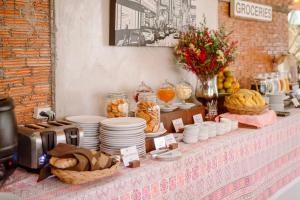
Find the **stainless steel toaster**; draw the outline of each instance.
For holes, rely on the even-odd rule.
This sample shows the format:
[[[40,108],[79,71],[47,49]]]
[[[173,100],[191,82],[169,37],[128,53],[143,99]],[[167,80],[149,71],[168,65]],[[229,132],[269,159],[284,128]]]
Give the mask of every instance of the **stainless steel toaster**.
[[[47,152],[53,149],[57,144],[62,143],[70,144],[80,146],[83,138],[83,130],[77,125],[70,122],[64,121],[51,121],[43,123],[31,124],[18,126],[18,164],[23,167],[33,170],[37,170],[44,166],[47,159]]]

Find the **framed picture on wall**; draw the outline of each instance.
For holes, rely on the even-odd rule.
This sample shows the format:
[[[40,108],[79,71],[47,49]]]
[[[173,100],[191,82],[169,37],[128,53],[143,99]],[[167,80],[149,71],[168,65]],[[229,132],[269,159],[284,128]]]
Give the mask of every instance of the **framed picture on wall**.
[[[110,45],[119,46],[128,46],[171,47],[175,46],[180,35],[180,31],[184,31],[191,25],[197,25],[203,16],[201,12],[197,12],[198,2],[200,0],[110,0]]]

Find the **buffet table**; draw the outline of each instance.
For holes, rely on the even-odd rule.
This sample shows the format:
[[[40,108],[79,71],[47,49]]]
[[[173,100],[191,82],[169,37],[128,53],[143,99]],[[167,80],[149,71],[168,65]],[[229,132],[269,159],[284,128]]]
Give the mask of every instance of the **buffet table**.
[[[260,129],[239,129],[231,133],[192,145],[180,143],[179,148],[183,153],[183,157],[178,160],[169,162],[152,160],[148,158],[144,159],[140,168],[134,169],[125,168],[113,176],[99,181],[81,185],[69,185],[61,183],[55,177],[36,183],[37,175],[30,174],[19,168],[0,190],[0,192],[11,192],[19,196],[23,199],[86,199],[90,200],[97,199],[111,200],[166,199],[255,199],[266,199],[287,184],[300,175],[300,110],[292,109],[291,116],[284,118],[279,118],[277,123],[271,126]]]

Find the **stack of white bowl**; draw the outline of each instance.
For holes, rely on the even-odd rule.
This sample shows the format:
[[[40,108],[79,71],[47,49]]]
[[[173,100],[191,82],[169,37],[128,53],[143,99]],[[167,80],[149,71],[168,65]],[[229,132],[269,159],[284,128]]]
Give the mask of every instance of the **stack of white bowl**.
[[[184,128],[183,136],[183,140],[185,143],[190,144],[197,143],[199,139],[199,125],[197,124],[193,124],[191,125],[186,125]]]
[[[209,133],[208,137],[211,138],[216,137],[217,135],[217,123],[212,121],[207,121],[202,123],[207,126],[208,126]]]
[[[146,127],[146,122],[144,119],[131,117],[124,117],[122,118],[112,118],[101,121],[100,135],[100,139],[101,143],[100,146],[100,150],[111,155],[120,155],[120,149],[129,147],[136,146],[140,157],[144,157],[146,153],[145,142],[145,135],[144,130]]]
[[[199,140],[202,141],[207,140],[209,138],[210,132],[210,127],[206,124],[202,123],[200,124],[199,125]]]
[[[80,143],[82,147],[89,149],[98,151],[99,149],[100,142],[99,137],[99,130],[100,122],[105,119],[107,119],[105,117],[97,116],[85,116],[81,115],[83,116],[72,116],[66,117],[66,120],[73,122],[79,125],[83,130],[84,134],[83,141],[81,142]]]
[[[284,111],[284,96],[285,98],[284,94],[271,94],[273,95],[269,95],[269,107],[271,110],[278,111]]]
[[[228,132],[233,131],[237,129],[238,129],[239,125],[239,122],[235,120],[233,120],[226,118],[221,118],[220,121],[220,123],[224,123],[227,124],[226,131]]]

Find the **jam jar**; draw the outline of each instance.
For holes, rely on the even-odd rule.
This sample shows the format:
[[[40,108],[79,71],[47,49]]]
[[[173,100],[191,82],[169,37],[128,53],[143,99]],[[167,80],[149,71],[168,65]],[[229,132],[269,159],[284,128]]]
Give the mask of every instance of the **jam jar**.
[[[146,120],[146,124],[145,133],[155,133],[159,131],[160,125],[160,108],[157,103],[157,99],[154,93],[142,93],[139,95],[139,99],[136,110],[136,117],[142,118]]]

